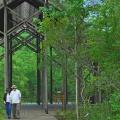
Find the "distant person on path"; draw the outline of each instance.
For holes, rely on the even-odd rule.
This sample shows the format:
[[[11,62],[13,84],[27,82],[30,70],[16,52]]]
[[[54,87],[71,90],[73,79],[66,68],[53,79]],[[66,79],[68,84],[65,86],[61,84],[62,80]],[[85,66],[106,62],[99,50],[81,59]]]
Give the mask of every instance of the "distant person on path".
[[[10,94],[11,103],[12,105],[12,109],[13,119],[20,119],[20,112],[21,104],[20,106],[21,100],[21,94],[20,90],[17,89],[16,85],[14,85],[10,88],[12,88],[12,90]]]
[[[5,106],[8,119],[11,119],[11,109],[10,96],[10,88],[9,90],[7,87],[6,92],[4,95],[4,102]]]

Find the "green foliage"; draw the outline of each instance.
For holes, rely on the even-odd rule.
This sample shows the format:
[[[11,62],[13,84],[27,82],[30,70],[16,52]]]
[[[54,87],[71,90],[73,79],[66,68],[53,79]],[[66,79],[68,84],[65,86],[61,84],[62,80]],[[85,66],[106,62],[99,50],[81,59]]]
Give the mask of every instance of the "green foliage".
[[[109,102],[111,106],[111,115],[112,113],[111,117],[112,115],[111,120],[115,119],[113,120],[119,120],[120,118],[120,94],[116,92],[117,93],[112,94],[110,99]]]
[[[79,120],[112,120],[111,117],[111,113],[112,112],[108,111],[109,107],[109,104],[105,103],[101,104],[91,105],[90,104],[88,105],[86,104],[85,106],[81,106],[79,109]],[[62,111],[62,112],[60,111],[56,113],[56,118],[57,116],[58,120],[76,120],[76,114],[75,110],[68,110],[66,111]]]
[[[87,36],[88,34],[88,44],[87,44],[89,48],[88,51],[90,57],[94,60],[99,62],[100,70],[100,75],[98,79],[100,84],[101,84],[101,90],[102,88],[105,92],[106,90],[107,95],[106,95],[108,98],[112,96],[110,94],[116,91],[117,93],[120,88],[119,87],[119,78],[120,64],[119,60],[120,56],[119,49],[120,46],[119,41],[118,43],[120,37],[119,36],[120,27],[118,23],[119,23],[120,16],[118,10],[119,12],[120,7],[120,3],[119,1],[111,0],[106,0],[103,4],[93,11],[92,12],[96,14],[93,18],[91,17],[89,21],[90,27],[88,27]]]
[[[27,101],[31,102],[36,100],[36,82],[37,84],[36,76],[37,72],[36,74],[36,66],[37,68],[36,59],[36,54],[34,53],[30,50],[24,47],[21,50],[16,52],[14,56],[13,54],[13,84],[16,84],[19,90],[20,89],[22,93],[23,102],[29,100]]]
[[[0,114],[0,119],[3,120],[4,120],[4,118],[2,114]]]
[[[3,94],[3,86],[1,91],[0,92],[0,96],[1,94],[0,99],[0,120],[4,120],[4,113],[5,109],[4,111],[5,107],[3,101],[3,96],[2,98]]]
[[[41,30],[46,33],[47,40],[46,42],[46,46],[52,45],[57,46],[59,43],[58,49],[64,48],[64,53],[68,55],[70,60],[71,59],[75,62],[79,60],[79,63],[83,66],[83,76],[85,84],[84,97],[86,94],[86,98],[87,97],[95,93],[96,88],[99,88],[102,92],[103,90],[103,96],[105,96],[104,100],[106,100],[110,99],[111,95],[111,94],[120,89],[119,84],[120,86],[119,79],[120,63],[119,59],[120,57],[119,46],[120,48],[119,40],[120,36],[119,35],[120,30],[119,21],[120,17],[119,13],[120,9],[120,3],[119,1],[111,0],[107,0],[102,4],[97,6],[97,5],[91,9],[86,7],[83,7],[83,1],[77,0],[70,0],[62,2],[62,6],[60,11],[56,11],[55,9],[46,9],[46,7],[43,11],[45,15],[45,18],[38,27]],[[91,72],[89,66],[89,60],[92,61],[97,61],[99,64],[99,76],[94,76]],[[104,117],[106,115],[100,111],[99,113],[95,113],[98,108],[93,107],[93,114],[91,119],[95,120],[100,118],[102,113]],[[76,55],[74,49],[75,35],[75,27],[77,30],[76,29],[77,39],[77,52]],[[89,78],[85,79],[87,75],[88,74],[89,74]],[[72,69],[74,69],[74,65],[73,64]],[[53,31],[55,31],[54,34],[53,33],[52,35]],[[71,55],[75,57],[72,58]],[[111,118],[107,118],[105,119],[109,119]],[[72,73],[71,70],[70,73]],[[112,102],[115,103],[115,101]],[[69,69],[70,71],[70,66]]]
[[[76,118],[75,112],[73,111],[65,111],[67,112],[63,111],[65,112],[57,112],[56,114],[56,118],[57,116],[58,120],[75,120]]]

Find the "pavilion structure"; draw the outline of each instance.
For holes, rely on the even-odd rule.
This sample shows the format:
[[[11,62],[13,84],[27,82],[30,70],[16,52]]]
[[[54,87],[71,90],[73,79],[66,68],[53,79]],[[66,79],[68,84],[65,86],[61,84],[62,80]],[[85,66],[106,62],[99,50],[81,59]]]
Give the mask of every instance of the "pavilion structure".
[[[25,46],[32,50],[32,51],[36,53],[37,59],[37,103],[40,104],[41,102],[42,101],[44,101],[44,107],[47,114],[48,112],[48,97],[47,88],[48,86],[47,80],[46,76],[42,81],[40,66],[41,57],[40,56],[41,50],[40,45],[42,41],[43,39],[44,41],[44,35],[41,35],[43,34],[37,32],[36,26],[32,22],[34,17],[40,19],[42,22],[43,17],[43,13],[41,11],[40,13],[39,7],[41,7],[45,6],[49,4],[47,0],[0,0],[0,47],[2,47],[4,49],[4,53],[0,54],[0,60],[4,59],[4,79],[5,77],[4,84],[4,88],[10,88],[12,84],[12,58],[13,54],[17,51],[22,47]],[[53,95],[52,90],[53,92],[53,87],[52,82],[53,84],[52,71],[52,65],[51,63],[50,72],[51,73],[50,80],[50,84],[51,82],[50,89],[50,103],[53,103]],[[64,85],[65,86],[64,91],[65,99],[67,96],[67,79]],[[25,37],[21,34],[24,33],[28,36]],[[44,94],[43,100],[42,100],[41,99],[41,95]],[[44,67],[45,68],[43,72],[47,73],[46,72],[46,68]],[[50,49],[51,51],[51,57],[52,55],[52,48]],[[40,87],[43,86],[45,87]]]

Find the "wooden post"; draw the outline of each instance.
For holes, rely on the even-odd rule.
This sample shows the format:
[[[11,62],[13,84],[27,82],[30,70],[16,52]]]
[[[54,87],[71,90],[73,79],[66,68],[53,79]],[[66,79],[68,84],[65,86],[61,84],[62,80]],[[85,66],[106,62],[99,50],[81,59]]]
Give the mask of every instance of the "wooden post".
[[[57,100],[58,102],[57,98],[58,100],[57,96],[54,97],[55,106],[54,107],[56,112],[57,110]]]
[[[10,89],[12,85],[12,40],[9,38],[8,42],[9,40],[9,85],[8,85]]]
[[[65,100],[64,95],[61,95],[62,107],[62,111],[66,110],[63,108],[65,108],[64,104],[65,106]]]
[[[43,57],[45,59],[43,60],[43,64],[44,64],[43,70],[44,72],[43,72],[43,77],[44,77],[44,109],[45,109],[45,113],[48,114],[48,81],[47,81],[47,53],[46,53],[46,48],[43,48],[43,56],[45,56]],[[44,7],[47,7],[48,4],[48,0],[45,0],[45,4],[44,4]],[[47,39],[45,34],[45,41]],[[45,33],[46,34],[46,33]]]
[[[47,75],[47,54],[45,48],[43,52],[44,59],[43,63],[44,65],[43,70],[43,74],[44,80],[43,78],[44,82],[44,105],[45,113],[48,114],[48,90],[47,86],[48,88],[47,84],[48,86]]]
[[[40,100],[41,98],[40,99],[41,93],[40,95],[41,91],[40,81],[41,83],[40,78],[41,78],[40,75],[40,38],[41,37],[37,36],[37,40],[36,45],[37,43],[36,47],[37,45],[37,102],[39,106],[40,104]]]
[[[9,73],[9,46],[7,36],[7,5],[6,0],[3,0],[4,6],[4,50],[5,48],[4,53],[4,80],[5,78],[4,83],[4,89],[6,90],[7,87],[8,89],[9,85],[10,78]]]

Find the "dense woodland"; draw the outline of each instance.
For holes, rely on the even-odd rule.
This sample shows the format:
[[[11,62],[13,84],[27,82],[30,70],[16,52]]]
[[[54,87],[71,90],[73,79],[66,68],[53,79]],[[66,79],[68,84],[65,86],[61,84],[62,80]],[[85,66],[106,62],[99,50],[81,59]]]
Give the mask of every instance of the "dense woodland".
[[[38,32],[39,32],[45,35],[45,40],[42,41],[41,46],[42,46],[41,55],[46,51],[47,57],[48,84],[48,91],[50,88],[50,63],[52,59],[53,70],[53,93],[55,97],[57,91],[63,89],[63,81],[67,75],[68,83],[68,100],[75,103],[76,85],[77,80],[80,93],[78,93],[79,104],[79,108],[80,120],[120,120],[120,81],[119,83],[120,75],[120,11],[120,0],[107,0],[96,2],[90,2],[90,0],[86,0],[86,2],[83,0],[61,0],[57,1],[55,0],[51,2],[55,6],[44,7],[39,9],[44,13],[44,18],[42,21],[36,18],[33,18],[33,23],[37,26]],[[13,56],[13,83],[17,85],[22,92],[23,96],[23,101],[35,102],[36,98],[36,54],[32,52],[28,48],[24,47],[22,49],[16,52]],[[4,65],[3,60],[0,63],[0,94],[4,93],[3,92],[4,76]],[[62,116],[64,113],[64,120],[75,120],[75,112],[67,111],[69,112],[62,113]],[[49,57],[51,47],[53,51],[52,58]],[[41,69],[44,67],[41,61]],[[4,51],[0,48],[1,53]],[[61,115],[61,113],[57,114]]]

